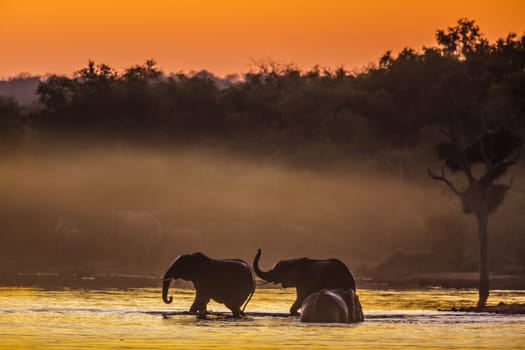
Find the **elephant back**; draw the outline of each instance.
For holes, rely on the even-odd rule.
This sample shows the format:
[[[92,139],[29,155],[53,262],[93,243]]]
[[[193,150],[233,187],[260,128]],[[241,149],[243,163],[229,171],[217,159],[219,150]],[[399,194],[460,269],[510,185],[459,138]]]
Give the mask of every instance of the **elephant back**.
[[[328,290],[340,288],[348,290],[356,290],[356,284],[355,277],[347,266],[341,261],[337,259],[329,259],[325,260],[312,260],[309,275],[310,280],[314,280],[319,281],[315,291],[323,289],[328,289]],[[314,275],[317,278],[313,278]]]
[[[214,299],[220,302],[238,303],[240,300],[244,301],[255,289],[255,282],[250,267],[245,261],[238,259],[227,259],[223,260],[213,260],[212,268],[209,275],[210,281],[213,285]]]
[[[349,309],[344,299],[339,295],[329,290],[324,289],[320,291],[312,294],[304,300],[301,308],[302,310],[300,318],[301,322],[338,323],[345,323],[349,322]]]

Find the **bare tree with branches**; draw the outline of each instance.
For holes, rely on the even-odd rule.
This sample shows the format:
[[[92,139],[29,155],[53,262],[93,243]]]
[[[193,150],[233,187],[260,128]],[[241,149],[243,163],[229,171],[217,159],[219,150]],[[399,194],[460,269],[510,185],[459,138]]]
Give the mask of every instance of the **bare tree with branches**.
[[[495,130],[490,130],[484,121],[481,134],[476,140],[467,146],[463,145],[464,138],[455,124],[449,131],[443,131],[449,141],[437,145],[436,150],[440,159],[444,161],[447,167],[452,171],[461,171],[467,179],[467,186],[460,191],[445,175],[445,166],[441,166],[441,173],[437,174],[428,168],[428,174],[432,179],[443,182],[447,185],[452,192],[460,198],[464,213],[474,215],[478,225],[479,253],[479,296],[477,307],[480,308],[484,307],[489,296],[488,235],[488,217],[503,203],[506,194],[512,185],[512,177],[508,185],[495,183],[518,159],[521,147],[521,140],[508,129],[502,128]],[[484,172],[478,177],[474,176],[472,167],[474,163],[481,163],[485,165]]]

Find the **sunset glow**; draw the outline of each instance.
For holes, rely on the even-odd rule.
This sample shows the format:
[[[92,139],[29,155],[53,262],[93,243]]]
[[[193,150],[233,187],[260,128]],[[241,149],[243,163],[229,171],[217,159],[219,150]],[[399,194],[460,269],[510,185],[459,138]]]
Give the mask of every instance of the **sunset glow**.
[[[358,69],[378,59],[387,50],[397,51],[408,46],[418,49],[435,44],[434,33],[438,29],[453,25],[458,18],[465,17],[476,20],[483,33],[491,40],[504,36],[510,32],[522,33],[525,28],[525,2],[518,0],[486,1],[417,1],[413,0],[393,1],[382,0],[364,1],[325,0],[297,1],[256,0],[252,1],[232,0],[129,1],[1,0],[0,5],[0,48],[2,55],[0,78],[5,78],[23,72],[34,74],[58,73],[70,74],[85,64],[89,58],[106,63],[120,70],[149,58],[155,58],[165,72],[187,71],[206,69],[219,75],[246,72],[253,60],[268,58],[281,62],[294,62],[301,68],[309,68],[316,64],[332,67],[344,66],[348,69]]]

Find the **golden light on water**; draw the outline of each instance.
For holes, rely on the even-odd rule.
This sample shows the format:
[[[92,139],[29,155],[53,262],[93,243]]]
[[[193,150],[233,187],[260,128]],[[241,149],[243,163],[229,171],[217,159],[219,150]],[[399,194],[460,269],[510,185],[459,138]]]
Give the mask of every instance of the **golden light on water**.
[[[302,324],[295,318],[279,316],[269,317],[257,313],[286,313],[295,296],[294,291],[289,289],[258,289],[246,311],[253,314],[240,321],[216,316],[206,320],[199,320],[189,315],[173,315],[173,311],[186,311],[193,300],[194,290],[173,289],[174,303],[170,305],[163,304],[159,289],[99,290],[65,290],[50,291],[26,288],[1,288],[0,293],[0,349],[122,349],[200,349],[207,348],[220,349],[299,348],[360,349],[399,348],[434,349],[453,348],[474,349],[519,348],[525,341],[525,316],[477,315],[435,311],[439,308],[449,308],[455,305],[474,304],[477,298],[476,290],[452,290],[442,289],[395,291],[391,290],[361,290],[359,294],[365,310],[366,322],[355,325],[336,325]],[[495,303],[502,299],[508,302],[525,303],[524,291],[493,291],[491,299]],[[228,311],[221,305],[210,302],[209,309],[222,312]]]

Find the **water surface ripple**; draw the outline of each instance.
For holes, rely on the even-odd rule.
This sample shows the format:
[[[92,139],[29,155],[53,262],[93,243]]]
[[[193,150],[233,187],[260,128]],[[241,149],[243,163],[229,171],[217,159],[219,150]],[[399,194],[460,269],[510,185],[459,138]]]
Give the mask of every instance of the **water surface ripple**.
[[[454,306],[474,305],[477,297],[476,290],[431,289],[423,290],[359,290],[366,320],[363,324],[301,324],[296,317],[288,317],[286,313],[295,296],[294,289],[258,289],[247,308],[247,316],[240,320],[232,319],[222,305],[210,303],[209,307],[214,313],[205,319],[186,314],[194,295],[192,290],[173,289],[174,302],[168,306],[162,302],[159,289],[95,290],[66,289],[62,290],[48,290],[29,288],[0,288],[0,349],[9,349],[228,349],[234,348],[253,349],[268,349],[272,348],[291,349],[400,349],[409,347],[415,349],[525,349],[525,315],[504,316],[500,315],[436,311]],[[493,291],[490,300],[493,304],[499,301],[525,303],[525,291]]]

